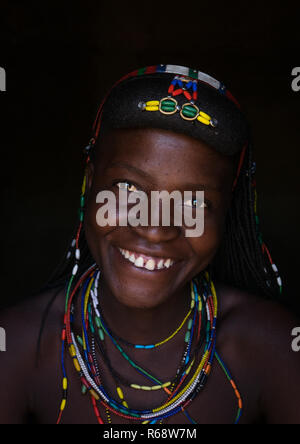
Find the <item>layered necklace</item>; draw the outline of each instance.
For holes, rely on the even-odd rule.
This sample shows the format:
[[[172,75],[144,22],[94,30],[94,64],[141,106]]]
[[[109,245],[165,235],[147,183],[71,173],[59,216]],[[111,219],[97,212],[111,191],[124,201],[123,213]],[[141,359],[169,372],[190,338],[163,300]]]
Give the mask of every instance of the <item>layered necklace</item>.
[[[181,413],[185,414],[189,421],[193,424],[198,424],[189,414],[187,409],[205,385],[215,356],[233,389],[237,399],[238,408],[234,423],[239,423],[242,411],[242,402],[240,394],[227,368],[215,349],[216,341],[217,305],[217,297],[214,285],[207,271],[190,281],[190,290],[191,298],[189,310],[183,320],[173,333],[155,344],[133,344],[121,338],[114,333],[104,317],[98,295],[100,271],[95,263],[86,271],[73,286],[78,268],[75,264],[66,292],[64,323],[61,336],[62,344],[61,357],[63,377],[62,386],[63,390],[57,423],[60,423],[63,411],[67,401],[68,381],[65,366],[65,351],[66,345],[81,383],[83,394],[89,393],[95,415],[99,424],[112,423],[111,414],[135,423],[150,424],[161,423],[169,417]],[[184,351],[177,369],[172,379],[165,381],[140,365],[124,351],[124,346],[133,350],[155,349],[172,340],[185,326],[186,330],[183,347]],[[162,390],[166,396],[164,402],[154,408],[136,409],[129,405],[124,393],[131,390],[154,391]],[[136,372],[147,380],[142,386],[134,381],[128,381],[111,363],[106,349],[111,346],[115,347],[123,358]],[[109,394],[101,377],[101,368],[106,365],[115,383],[115,395]],[[80,298],[81,335],[75,333],[74,328],[75,301]],[[106,414],[106,423],[100,414],[99,406],[104,406]],[[96,349],[102,358],[98,361],[96,354]],[[122,390],[121,385],[126,388]]]

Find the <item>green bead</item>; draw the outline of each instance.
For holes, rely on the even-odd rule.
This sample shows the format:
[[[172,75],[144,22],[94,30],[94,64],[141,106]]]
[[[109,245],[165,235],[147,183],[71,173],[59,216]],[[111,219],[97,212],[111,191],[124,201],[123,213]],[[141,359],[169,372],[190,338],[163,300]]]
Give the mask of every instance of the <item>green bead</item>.
[[[198,80],[198,72],[196,70],[190,69],[189,70],[189,77],[191,77]]]
[[[161,103],[161,106],[170,106],[174,108],[175,108],[176,104],[174,101],[166,99],[167,100],[163,100]]]
[[[188,331],[185,336],[185,339],[184,340],[186,343],[189,342],[190,338],[190,331]]]
[[[186,105],[183,109],[183,111],[186,111],[194,113],[196,115],[198,112],[196,108],[194,106],[190,105]]]
[[[161,108],[162,111],[167,112],[171,112],[175,110],[175,105],[173,106],[166,106],[162,105]]]
[[[83,347],[83,343],[82,338],[78,335],[77,334],[77,339],[80,345]]]
[[[81,223],[83,220],[84,215],[83,211],[80,211],[79,215],[79,219]]]
[[[142,68],[139,68],[138,71],[138,75],[143,75],[145,73],[146,69],[146,67]]]
[[[259,219],[257,215],[255,215],[256,224],[259,224]]]
[[[188,107],[186,107],[182,109],[182,114],[186,117],[195,117],[197,114],[197,110],[193,109],[194,110],[188,109]]]
[[[98,332],[99,336],[102,341],[104,341],[104,334],[102,329],[100,328],[99,327]]]
[[[85,385],[83,384],[82,383],[81,391],[82,395],[85,395],[87,391],[87,389]]]
[[[83,207],[85,202],[85,197],[83,196],[81,196],[80,201],[80,206]]]
[[[193,321],[191,318],[188,323],[188,330],[190,330],[192,325]]]

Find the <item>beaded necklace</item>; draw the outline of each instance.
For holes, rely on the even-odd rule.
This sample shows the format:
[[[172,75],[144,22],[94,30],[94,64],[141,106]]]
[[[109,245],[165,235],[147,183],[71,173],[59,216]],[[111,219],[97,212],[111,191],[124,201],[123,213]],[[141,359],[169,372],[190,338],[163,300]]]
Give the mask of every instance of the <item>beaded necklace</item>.
[[[105,407],[109,422],[111,423],[110,412],[120,417],[130,420],[139,421],[144,424],[154,424],[178,413],[183,412],[192,424],[197,424],[186,410],[204,386],[209,375],[215,352],[217,311],[217,298],[214,286],[207,271],[203,277],[203,291],[198,294],[199,283],[197,279],[191,281],[191,305],[190,310],[174,333],[164,340],[156,344],[143,345],[132,344],[114,335],[106,323],[99,307],[98,294],[98,282],[100,273],[95,264],[82,275],[71,291],[71,286],[77,272],[75,264],[67,290],[65,308],[64,324],[62,332],[62,348],[63,394],[57,423],[60,423],[63,410],[65,409],[67,398],[67,379],[64,362],[65,346],[66,341],[75,368],[79,375],[84,392],[89,392],[98,423],[104,424],[98,408],[99,404]],[[184,341],[185,349],[179,366],[173,379],[164,383],[133,361],[124,351],[118,341],[137,349],[156,348],[172,339],[187,321],[190,316]],[[127,381],[113,368],[104,349],[105,337],[112,342],[129,364],[138,372],[156,384],[150,386],[134,384]],[[120,381],[130,389],[141,390],[163,390],[168,396],[161,406],[151,409],[139,410],[130,408],[124,398],[123,392],[120,386]],[[113,399],[106,391],[101,380],[99,366],[96,357],[96,345],[99,350],[103,361],[108,367],[116,383],[116,391],[120,400]],[[76,336],[73,330],[73,322],[75,306],[74,299],[81,292],[81,302],[82,337]],[[215,355],[227,378],[230,382],[238,400],[238,410],[235,423],[240,420],[242,409],[242,400],[229,372],[219,355]],[[204,341],[204,348],[202,355],[197,365],[196,357]],[[191,353],[192,342],[196,338],[195,352]],[[98,329],[97,336],[93,320],[93,316]],[[190,372],[192,376],[189,381],[184,384]]]

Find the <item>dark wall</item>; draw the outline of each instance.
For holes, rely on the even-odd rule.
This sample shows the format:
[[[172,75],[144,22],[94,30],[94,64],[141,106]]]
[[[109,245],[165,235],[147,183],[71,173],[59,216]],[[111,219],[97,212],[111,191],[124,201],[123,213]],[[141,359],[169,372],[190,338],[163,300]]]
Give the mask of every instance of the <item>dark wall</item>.
[[[2,291],[0,304],[4,305],[27,296],[44,282],[61,257],[74,226],[82,177],[82,149],[89,140],[91,125],[102,95],[111,84],[121,76],[137,67],[160,63],[182,64],[207,72],[224,82],[239,99],[253,127],[257,168],[258,207],[264,238],[281,273],[284,284],[284,297],[287,304],[300,312],[300,299],[298,295],[299,207],[299,116],[300,94],[291,90],[292,68],[300,65],[300,34],[298,20],[300,8],[296,9],[283,2],[242,2],[231,7],[226,1],[221,5],[209,2],[170,3],[163,8],[148,2],[125,2],[122,6],[115,2],[86,1],[77,6],[70,2],[10,2],[1,4],[1,32],[0,65],[7,70],[7,92],[0,92],[0,103],[5,113],[1,120],[2,219],[1,240],[2,251],[1,277]]]

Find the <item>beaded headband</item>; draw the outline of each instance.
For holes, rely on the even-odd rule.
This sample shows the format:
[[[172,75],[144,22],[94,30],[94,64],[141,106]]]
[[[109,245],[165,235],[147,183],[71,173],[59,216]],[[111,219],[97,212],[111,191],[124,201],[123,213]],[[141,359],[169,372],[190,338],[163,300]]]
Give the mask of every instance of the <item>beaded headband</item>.
[[[241,169],[250,137],[250,132],[248,123],[241,111],[239,103],[223,83],[205,73],[186,67],[175,65],[160,65],[150,66],[136,70],[126,75],[117,81],[106,95],[99,107],[92,129],[92,137],[85,151],[88,155],[96,142],[101,128],[121,129],[130,128],[158,128],[185,134],[204,142],[224,155],[233,155],[241,152],[236,176],[232,189],[234,189]]]
[[[221,153],[227,155],[232,155],[241,151],[250,138],[249,127],[245,117],[242,113],[238,102],[223,83],[202,72],[185,67],[174,65],[154,65],[134,71],[117,81],[101,103],[93,127],[93,135],[90,146],[94,145],[99,133],[100,125],[106,128],[158,128],[186,134],[206,143]]]

